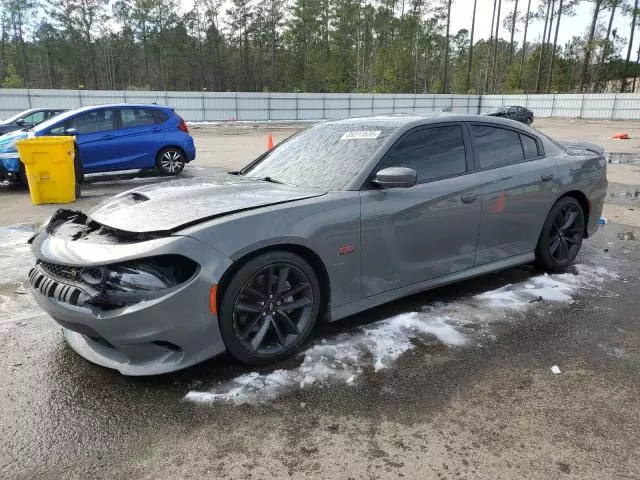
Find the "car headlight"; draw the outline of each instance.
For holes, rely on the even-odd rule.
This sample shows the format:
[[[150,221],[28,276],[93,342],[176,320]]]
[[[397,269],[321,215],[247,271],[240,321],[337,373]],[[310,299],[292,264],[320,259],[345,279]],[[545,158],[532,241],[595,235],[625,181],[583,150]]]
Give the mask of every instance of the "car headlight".
[[[198,264],[187,258],[179,255],[164,255],[145,259],[98,267],[84,267],[79,274],[80,280],[94,289],[100,292],[91,303],[115,307],[155,298],[163,294],[169,289],[176,287],[191,279],[197,272],[199,268]]]
[[[148,264],[133,264],[131,265],[124,265],[114,266],[107,269],[106,278],[106,289],[110,290],[127,292],[130,291],[155,291],[173,287],[179,284],[179,282],[170,270],[158,268],[157,266]]]

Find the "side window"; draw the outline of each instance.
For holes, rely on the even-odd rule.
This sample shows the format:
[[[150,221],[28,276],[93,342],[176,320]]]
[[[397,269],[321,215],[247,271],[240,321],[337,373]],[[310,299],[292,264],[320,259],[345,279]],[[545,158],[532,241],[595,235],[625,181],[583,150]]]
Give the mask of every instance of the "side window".
[[[155,109],[153,112],[154,119],[156,124],[160,124],[166,122],[169,118],[167,114],[161,110]]]
[[[508,109],[508,113],[511,114],[516,114],[517,112],[517,108],[515,107],[511,107]]]
[[[539,155],[537,144],[535,140],[527,135],[519,134],[521,139],[525,157],[526,159],[530,159],[538,157]]]
[[[155,123],[153,112],[149,109],[137,108],[121,108],[122,122],[122,128],[129,128],[152,125]]]
[[[60,110],[51,110],[46,112],[46,119],[52,118],[53,117],[63,112]]]
[[[29,125],[36,125],[44,121],[45,117],[45,112],[43,111],[38,111],[40,112],[35,112],[28,115],[22,118],[22,121]]]
[[[487,169],[520,162],[524,160],[523,148],[519,136],[518,132],[486,125],[472,125],[471,130],[475,148],[478,156],[480,168]]]
[[[64,123],[52,128],[51,128],[47,134],[48,135],[63,135],[65,130],[65,128]]]
[[[79,134],[83,134],[99,132],[113,130],[114,126],[114,110],[110,109],[103,109],[80,114],[68,120],[66,126],[68,128],[76,128]]]
[[[456,125],[427,128],[410,133],[403,137],[399,141],[385,157],[382,161],[378,169],[394,166],[412,168],[417,172],[417,182],[421,183],[466,172],[466,162],[464,141],[461,127]]]

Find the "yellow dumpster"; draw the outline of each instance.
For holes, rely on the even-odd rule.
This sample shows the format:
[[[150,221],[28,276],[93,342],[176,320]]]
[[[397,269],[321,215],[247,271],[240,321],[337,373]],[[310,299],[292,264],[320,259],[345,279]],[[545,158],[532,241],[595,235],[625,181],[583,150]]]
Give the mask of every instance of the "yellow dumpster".
[[[49,137],[36,137],[17,141],[16,145],[20,156],[20,160],[24,163],[31,197],[33,204],[58,203],[68,203],[76,201],[77,193],[76,173],[74,165],[75,147],[74,136],[51,136]]]

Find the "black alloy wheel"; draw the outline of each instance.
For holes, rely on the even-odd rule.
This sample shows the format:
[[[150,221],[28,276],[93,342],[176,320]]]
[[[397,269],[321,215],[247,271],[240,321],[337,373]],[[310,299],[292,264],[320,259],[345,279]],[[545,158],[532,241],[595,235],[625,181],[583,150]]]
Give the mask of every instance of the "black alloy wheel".
[[[289,356],[306,340],[312,329],[319,311],[320,291],[317,276],[305,260],[288,252],[273,252],[254,259],[238,271],[224,295],[221,313],[221,329],[226,346],[234,356],[245,363],[262,365],[274,362]]]
[[[574,261],[580,250],[585,231],[585,222],[583,210],[579,203],[573,197],[566,197],[559,200],[549,213],[541,234],[536,251],[537,260],[545,267],[553,271],[563,271]]]

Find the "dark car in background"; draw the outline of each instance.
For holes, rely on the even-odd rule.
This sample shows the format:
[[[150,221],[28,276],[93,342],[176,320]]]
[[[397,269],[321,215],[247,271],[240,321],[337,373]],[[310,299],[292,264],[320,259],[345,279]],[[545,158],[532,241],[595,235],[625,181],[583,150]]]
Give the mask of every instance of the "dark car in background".
[[[59,109],[38,108],[23,111],[3,121],[0,121],[0,135],[27,128],[31,128],[65,111],[65,109]]]
[[[534,115],[532,111],[524,107],[518,106],[501,106],[493,109],[488,112],[487,111],[487,115],[497,117],[505,118],[517,121],[529,125],[533,124]]]

